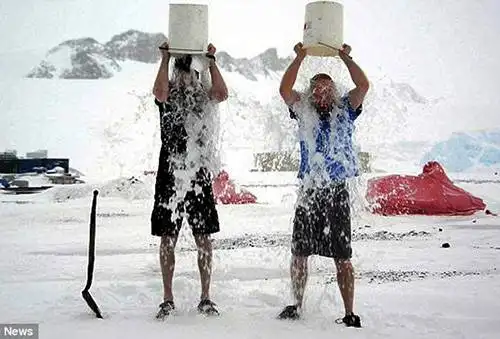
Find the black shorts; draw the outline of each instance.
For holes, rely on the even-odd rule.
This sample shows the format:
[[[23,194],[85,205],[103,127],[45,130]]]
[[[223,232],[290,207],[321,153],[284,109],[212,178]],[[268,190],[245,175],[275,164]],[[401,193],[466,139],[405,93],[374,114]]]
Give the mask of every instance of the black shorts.
[[[292,244],[292,254],[299,256],[319,255],[336,259],[350,259],[352,255],[351,238],[350,198],[346,183],[337,183],[325,187],[302,190],[298,198],[293,225]]]
[[[154,205],[151,217],[151,234],[155,236],[177,236],[182,226],[183,221],[185,216],[191,228],[193,235],[207,235],[219,232],[219,220],[212,188],[212,182],[211,177],[207,170],[203,168],[199,169],[196,174],[196,178],[190,182],[190,189],[181,197],[176,190],[176,179],[172,164],[168,161],[160,156],[160,164],[156,179]]]

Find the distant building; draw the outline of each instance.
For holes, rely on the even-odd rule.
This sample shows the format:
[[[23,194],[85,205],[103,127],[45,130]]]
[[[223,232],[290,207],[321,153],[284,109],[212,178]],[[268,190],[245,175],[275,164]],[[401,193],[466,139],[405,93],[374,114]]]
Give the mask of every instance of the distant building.
[[[31,159],[43,159],[48,158],[48,151],[46,150],[37,150],[39,151],[27,152],[26,154],[26,158]]]
[[[277,152],[267,152],[254,154],[254,166],[253,171],[271,172],[280,171],[298,171],[300,163],[300,154],[296,151],[279,151]],[[371,160],[371,155],[367,152],[358,151],[357,154],[361,173],[370,173],[372,169],[370,165]]]
[[[17,159],[17,151],[15,150],[7,150],[4,152],[0,152],[0,159]]]
[[[7,149],[6,148],[5,153],[12,154],[17,157],[17,150],[13,149]]]
[[[5,157],[0,157],[0,173],[7,174],[38,173],[43,173],[51,170],[57,167],[64,169],[60,172],[69,173],[69,159],[61,158],[53,158],[22,159]]]

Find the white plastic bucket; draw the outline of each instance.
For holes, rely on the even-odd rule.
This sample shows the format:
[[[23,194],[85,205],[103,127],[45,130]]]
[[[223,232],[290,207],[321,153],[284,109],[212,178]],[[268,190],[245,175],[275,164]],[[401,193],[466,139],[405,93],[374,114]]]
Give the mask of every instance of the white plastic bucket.
[[[169,47],[171,54],[175,55],[184,54],[201,54],[206,53],[208,42],[208,6],[201,4],[169,4]]]
[[[305,21],[303,31],[303,45],[307,50],[307,54],[313,56],[338,56],[338,49],[342,48],[343,40],[343,7],[340,3],[329,1],[317,1],[306,4]]]

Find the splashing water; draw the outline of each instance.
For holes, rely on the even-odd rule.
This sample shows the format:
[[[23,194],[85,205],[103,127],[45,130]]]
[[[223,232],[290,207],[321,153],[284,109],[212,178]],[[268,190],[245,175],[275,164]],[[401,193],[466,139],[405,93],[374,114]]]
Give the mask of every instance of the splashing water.
[[[314,149],[316,141],[316,127],[320,123],[318,115],[309,103],[311,97],[310,80],[316,73],[325,73],[330,75],[335,84],[337,100],[347,95],[354,86],[348,70],[340,58],[324,57],[309,57],[304,60],[297,77],[296,88],[303,93],[303,100],[305,104],[300,108],[304,113],[304,138],[309,149]],[[346,159],[345,154],[336,151],[335,147],[331,147],[327,156],[343,164],[352,164],[353,168],[347,170],[352,173],[360,164],[358,153],[361,149],[361,144],[365,145],[365,140],[371,140],[365,133],[372,133],[372,129],[369,125],[372,120],[373,100],[370,94],[373,90],[373,84],[363,103],[363,111],[351,126],[342,124],[336,126],[340,119],[335,119],[335,116],[345,115],[345,112],[338,108],[333,111],[330,120],[332,131],[336,131],[335,135],[330,135],[330,143],[341,145],[344,140],[337,139],[342,134],[352,135],[352,159]],[[366,211],[366,203],[364,193],[365,179],[361,176],[354,176],[347,179],[351,202],[352,220],[357,223],[367,216]],[[320,174],[308,184],[317,185],[329,180],[324,162],[319,155],[312,158],[316,171]]]
[[[300,99],[291,109],[296,114],[298,137],[301,149],[308,161],[308,168],[298,189],[295,208],[305,209],[315,221],[319,212],[326,221],[323,230],[326,238],[330,238],[329,234],[337,227],[338,238],[334,236],[341,243],[352,245],[351,240],[354,229],[358,228],[369,213],[366,213],[366,203],[364,195],[364,180],[360,175],[361,170],[358,155],[360,148],[357,142],[356,131],[357,117],[353,119],[350,111],[346,108],[348,91],[353,88],[351,79],[346,68],[339,59],[329,58],[306,58],[299,72],[295,88],[299,90]],[[310,80],[316,73],[325,73],[330,75],[335,84],[335,104],[328,115],[318,113],[314,106]],[[323,201],[319,211],[313,211],[317,205],[311,202],[311,196],[303,193],[310,189],[327,187],[337,180],[341,181],[345,180],[349,198],[345,202],[341,196],[326,194],[328,200],[341,199],[337,202]],[[336,217],[332,217],[330,209],[339,209],[335,214],[348,209],[351,224],[349,228],[344,225],[331,225],[330,222],[336,222]],[[334,166],[344,169],[344,175],[336,178]],[[359,261],[356,251],[352,251],[354,261]],[[317,241],[310,238],[310,242]]]
[[[334,93],[334,104],[329,112],[319,113],[315,107],[312,88],[309,82],[306,88],[300,92],[300,100],[291,107],[298,124],[298,135],[303,153],[308,161],[308,174],[303,178],[304,186],[322,186],[334,180],[332,170],[332,162],[346,171],[344,176],[353,177],[356,173],[358,162],[356,151],[353,141],[355,129],[355,123],[346,107],[347,101],[343,101],[346,97],[347,91],[339,89],[343,86],[338,80],[334,80],[335,84]]]
[[[208,93],[209,80],[202,72],[199,80],[194,70],[185,72],[174,69],[172,79],[170,83],[170,91],[168,104],[172,107],[160,117],[163,144],[176,143],[181,139],[185,141],[185,150],[172,154],[169,159],[174,168],[176,195],[168,202],[168,208],[175,211],[172,215],[172,222],[179,217],[185,217],[184,213],[179,214],[174,207],[182,202],[187,192],[194,189],[196,194],[201,193],[202,187],[198,185],[192,185],[193,181],[200,179],[207,182],[220,171],[219,138],[220,119],[217,104],[210,99]]]

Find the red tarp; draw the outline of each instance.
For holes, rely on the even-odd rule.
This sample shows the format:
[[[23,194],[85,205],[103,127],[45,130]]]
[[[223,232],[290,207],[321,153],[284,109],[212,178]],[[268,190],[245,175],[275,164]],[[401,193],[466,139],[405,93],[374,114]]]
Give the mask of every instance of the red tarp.
[[[229,175],[226,171],[222,171],[213,181],[213,190],[214,196],[216,201],[225,204],[243,204],[256,203],[257,200],[255,195],[243,189],[242,189],[237,192],[236,187],[232,180],[229,179]]]
[[[416,176],[392,175],[369,180],[366,197],[371,207],[373,213],[384,215],[398,215],[409,214],[428,215],[471,215],[478,211],[483,211],[486,207],[485,203],[479,198],[454,185],[446,175],[441,165],[437,162],[429,162],[423,167],[423,171],[420,175]]]

